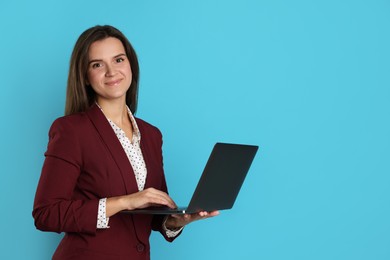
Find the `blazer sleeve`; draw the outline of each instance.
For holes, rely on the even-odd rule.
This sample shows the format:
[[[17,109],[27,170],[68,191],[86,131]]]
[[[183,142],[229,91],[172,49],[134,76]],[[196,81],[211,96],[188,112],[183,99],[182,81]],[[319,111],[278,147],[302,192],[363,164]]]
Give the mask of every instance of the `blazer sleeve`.
[[[82,156],[79,136],[75,129],[74,124],[64,118],[55,120],[49,132],[49,141],[41,174],[36,193],[34,202],[33,215],[36,227],[42,231],[67,232],[78,232],[87,233],[92,235],[96,233],[96,228],[98,205],[98,199],[82,199],[73,197],[78,178],[81,172],[82,162]]]

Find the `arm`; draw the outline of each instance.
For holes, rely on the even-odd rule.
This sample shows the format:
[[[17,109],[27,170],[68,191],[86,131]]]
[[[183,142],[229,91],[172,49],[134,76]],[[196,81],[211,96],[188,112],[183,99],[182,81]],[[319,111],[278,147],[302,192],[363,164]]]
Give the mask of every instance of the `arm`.
[[[154,188],[149,188],[142,191],[137,192],[132,194],[114,197],[108,198],[106,206],[106,216],[109,217],[114,215],[119,212],[123,210],[128,210],[139,209],[159,205],[164,205],[173,208],[177,207],[173,201],[168,195],[168,194],[162,191],[158,190]]]
[[[51,127],[49,134],[49,141],[48,148],[45,154],[45,159],[34,202],[33,216],[35,220],[35,224],[37,228],[44,231],[65,232],[83,232],[93,234],[96,232],[96,217],[98,205],[98,199],[74,199],[74,191],[77,184],[77,180],[81,172],[81,165],[82,157],[77,136],[71,124],[65,120],[56,120]]]
[[[75,122],[62,118],[54,122],[49,133],[49,142],[46,156],[36,194],[33,213],[35,224],[37,228],[45,231],[66,232],[84,232],[92,234],[96,232],[97,223],[98,207],[100,197],[95,194],[96,198],[93,198],[94,187],[89,187],[87,191],[78,185],[78,180],[83,169],[83,152],[80,143],[85,133],[80,132],[80,127],[74,127],[80,123]],[[140,192],[122,196],[108,198],[106,203],[106,216],[110,217],[120,211],[126,209],[142,208],[157,204],[175,207],[174,203],[165,192],[151,188]]]

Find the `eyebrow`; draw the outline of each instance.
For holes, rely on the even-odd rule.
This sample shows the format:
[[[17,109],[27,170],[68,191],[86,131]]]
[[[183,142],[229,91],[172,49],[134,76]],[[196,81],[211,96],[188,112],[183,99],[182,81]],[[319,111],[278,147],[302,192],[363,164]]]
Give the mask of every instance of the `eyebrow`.
[[[88,66],[89,65],[94,62],[98,62],[103,60],[101,59],[93,59],[95,60],[91,60],[88,62]],[[121,53],[117,55],[112,58],[115,59],[122,56],[126,56],[126,54],[122,53]]]

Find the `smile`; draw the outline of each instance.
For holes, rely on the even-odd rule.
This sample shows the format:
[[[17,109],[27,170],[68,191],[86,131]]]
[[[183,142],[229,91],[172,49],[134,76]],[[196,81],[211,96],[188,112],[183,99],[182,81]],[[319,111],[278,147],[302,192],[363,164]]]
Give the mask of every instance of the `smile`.
[[[123,79],[119,79],[117,80],[105,82],[106,85],[111,86],[115,86],[119,84],[122,80]]]

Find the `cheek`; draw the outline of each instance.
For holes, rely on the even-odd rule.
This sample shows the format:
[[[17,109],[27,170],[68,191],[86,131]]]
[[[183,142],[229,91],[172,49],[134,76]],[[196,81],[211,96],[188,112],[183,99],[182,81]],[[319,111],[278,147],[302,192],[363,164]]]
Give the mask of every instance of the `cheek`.
[[[131,66],[122,66],[118,71],[121,75],[125,77],[126,81],[126,85],[127,84],[130,86],[132,82],[132,71],[130,67]]]
[[[94,85],[99,81],[99,73],[98,73],[95,71],[89,71],[87,74],[87,79],[89,84],[93,86]]]
[[[127,73],[129,77],[130,81],[132,81],[132,71],[130,67],[127,69]]]

